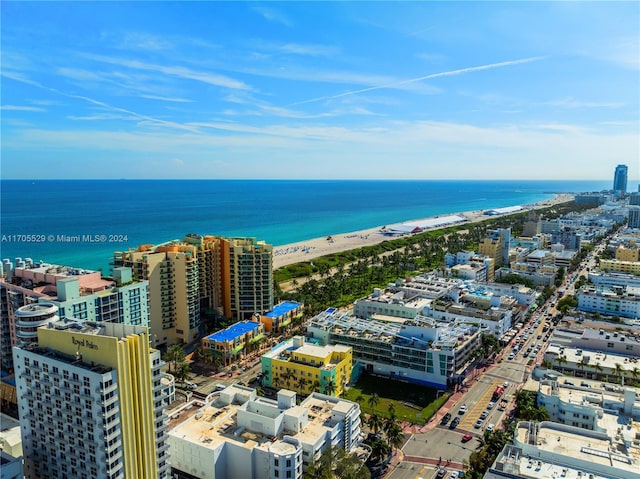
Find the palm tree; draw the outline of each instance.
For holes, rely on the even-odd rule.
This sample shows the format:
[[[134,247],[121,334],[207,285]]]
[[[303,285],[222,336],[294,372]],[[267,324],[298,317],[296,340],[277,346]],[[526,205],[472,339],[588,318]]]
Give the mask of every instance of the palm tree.
[[[377,393],[374,392],[368,399],[368,404],[371,408],[371,409],[375,411],[375,406],[376,406],[380,403],[380,399]]]
[[[633,378],[637,380],[637,379],[640,374],[640,370],[638,367],[634,367],[631,371],[631,376],[632,374]]]
[[[390,403],[388,407],[388,410],[390,415],[390,419],[393,421],[395,418],[395,405],[392,403]]]
[[[391,449],[387,442],[381,439],[377,439],[372,442],[371,447],[372,451],[371,454],[371,458],[375,463],[379,463],[383,461],[388,457],[391,452]]]
[[[355,399],[355,400],[359,405],[364,401],[365,397],[360,393]]]
[[[171,363],[173,363],[173,367],[174,371],[177,369],[178,363],[184,361],[185,357],[184,351],[181,345],[175,344],[169,348],[165,354],[165,358],[169,363],[169,373],[171,373]]]
[[[317,392],[319,392],[321,387],[321,383],[316,379],[317,380],[314,380],[311,387],[312,391]]]
[[[336,386],[333,380],[330,380],[325,383],[324,389],[324,393],[330,396],[334,394],[336,390]]]
[[[190,367],[188,363],[183,362],[179,364],[179,365],[175,371],[175,375],[177,380],[183,382],[189,379],[190,375]]]
[[[624,370],[623,366],[619,363],[615,363],[615,373],[621,380],[621,385],[624,386]]]
[[[395,422],[392,422],[391,427],[386,431],[387,441],[389,445],[392,449],[398,449],[404,444],[405,438],[404,434],[401,427]]]
[[[601,372],[604,370],[599,362],[595,362],[597,363],[593,366],[596,372],[600,371]],[[595,375],[596,379],[597,377],[597,372]]]
[[[367,422],[368,426],[373,430],[374,434],[377,434],[379,430],[383,428],[383,423],[382,419],[378,414],[374,413],[369,416],[369,418]]]

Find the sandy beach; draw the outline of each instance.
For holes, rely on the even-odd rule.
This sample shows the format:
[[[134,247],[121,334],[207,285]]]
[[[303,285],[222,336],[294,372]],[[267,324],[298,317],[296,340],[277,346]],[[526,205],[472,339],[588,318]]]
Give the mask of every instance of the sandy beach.
[[[310,261],[318,257],[366,246],[378,244],[386,240],[395,238],[381,233],[381,228],[387,225],[381,225],[373,228],[347,233],[337,233],[327,237],[317,238],[275,247],[273,249],[273,265],[274,269],[301,262]],[[553,198],[534,204],[522,205],[523,209],[514,213],[501,214],[497,216],[504,216],[548,207],[557,204],[568,202],[574,199],[574,194],[558,194]],[[473,211],[450,214],[463,217],[467,220],[458,224],[471,223],[497,217],[483,214],[486,210]],[[424,222],[447,215],[438,216],[416,220],[407,220],[397,224],[410,224]],[[429,229],[438,229],[443,226],[431,228]]]

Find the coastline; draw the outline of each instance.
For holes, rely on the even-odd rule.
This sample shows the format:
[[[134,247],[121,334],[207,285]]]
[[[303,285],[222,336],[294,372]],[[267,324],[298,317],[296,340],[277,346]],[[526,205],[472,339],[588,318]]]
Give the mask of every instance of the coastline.
[[[319,257],[371,245],[375,245],[392,238],[381,233],[382,225],[362,230],[344,233],[337,233],[329,237],[315,238],[303,241],[273,247],[273,270],[293,264],[312,260]],[[478,210],[450,214],[466,218],[464,222],[456,223],[457,226],[497,217],[501,217],[544,208],[557,204],[569,202],[575,198],[574,194],[561,193],[556,195],[552,198],[528,205],[522,205],[523,209],[512,213],[490,216],[484,214],[485,210]],[[439,215],[435,217],[404,221],[397,224],[426,222],[446,215]],[[425,229],[424,231],[430,231],[444,228],[451,225],[442,225]]]

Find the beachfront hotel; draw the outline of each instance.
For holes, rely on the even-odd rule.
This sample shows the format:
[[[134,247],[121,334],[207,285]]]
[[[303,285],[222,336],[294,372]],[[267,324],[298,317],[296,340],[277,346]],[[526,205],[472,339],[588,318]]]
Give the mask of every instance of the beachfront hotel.
[[[194,415],[179,424],[169,432],[173,476],[179,478],[220,479],[229,478],[280,479],[288,478],[300,479],[306,466],[319,460],[322,452],[330,446],[350,453],[356,451],[362,438],[360,426],[360,408],[357,403],[313,392],[297,406],[296,393],[282,389],[277,394],[277,400],[259,397],[254,389],[242,386],[234,385],[227,388],[212,402],[199,409]]]
[[[100,321],[145,326],[149,327],[148,281],[133,281],[132,273],[129,268],[113,268],[113,278],[102,278],[100,272],[80,269],[17,258],[15,264],[5,260],[5,278],[0,279],[0,349],[2,353],[2,368],[9,371],[12,367],[12,358],[11,349],[19,341],[31,341],[37,338],[36,328],[44,324],[45,317],[37,318],[41,315],[55,315],[60,318],[72,318],[81,320]],[[55,306],[56,313],[50,312],[51,306]]]
[[[263,377],[263,383],[267,386],[278,389],[283,387],[306,396],[317,390],[331,396],[339,396],[344,392],[346,384],[350,381],[352,369],[352,347],[340,345],[331,345],[319,346],[306,342],[304,336],[296,336],[277,345],[261,357],[261,361]]]
[[[227,328],[205,337],[201,341],[202,347],[216,352],[223,360],[225,366],[232,364],[241,358],[245,352],[253,346],[257,346],[260,342],[266,338],[263,324],[255,321],[242,321],[234,324]]]
[[[14,347],[14,357],[25,474],[29,479],[74,478],[81,479],[108,478],[168,478],[169,470],[167,436],[168,419],[164,412],[166,385],[162,381],[160,352],[149,347],[148,329],[142,326],[86,321],[60,320],[38,328],[38,342]]]
[[[472,324],[455,324],[439,322],[433,319],[420,316],[410,319],[388,317],[384,320],[358,318],[348,311],[329,309],[312,318],[307,323],[307,336],[324,345],[344,345],[352,348],[354,361],[359,364],[357,370],[437,388],[447,388],[462,381],[471,362],[472,353],[481,343],[480,327]]]
[[[204,327],[204,317],[212,317],[218,314],[237,320],[249,319],[256,313],[260,314],[273,308],[272,273],[272,246],[252,238],[229,238],[207,235],[188,234],[181,240],[174,240],[158,245],[143,245],[125,252],[114,252],[114,264],[132,267],[135,277],[149,280],[151,328],[152,337],[157,347],[164,347],[176,343],[190,343],[200,336]]]

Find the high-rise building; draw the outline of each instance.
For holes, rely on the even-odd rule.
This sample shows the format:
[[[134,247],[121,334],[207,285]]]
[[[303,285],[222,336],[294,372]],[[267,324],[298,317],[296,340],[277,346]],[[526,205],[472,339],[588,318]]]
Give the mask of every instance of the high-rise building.
[[[236,320],[251,319],[255,313],[260,314],[273,308],[272,246],[252,238],[227,238],[205,235],[189,234],[182,240],[175,240],[158,245],[143,245],[125,252],[114,252],[114,265],[131,267],[135,277],[149,281],[151,335],[155,346],[164,347],[176,343],[190,343],[203,334],[205,315],[219,314]]]
[[[630,228],[636,228],[640,229],[640,206],[633,205],[629,207],[629,211],[628,222],[627,226]]]
[[[35,321],[34,318],[52,305],[56,306],[56,316],[82,320],[111,322],[145,326],[149,327],[149,317],[147,281],[133,281],[132,273],[129,268],[113,268],[113,279],[102,278],[100,272],[49,264],[42,262],[34,262],[28,258],[16,258],[15,265],[9,261],[5,260],[6,278],[0,278],[0,348],[2,352],[2,369],[12,369],[12,358],[11,349],[18,340],[36,339],[36,328],[42,324],[30,327],[24,321]],[[17,319],[18,311],[28,304],[34,307],[22,309],[22,319]],[[22,328],[16,328],[16,320],[24,323]],[[33,306],[38,302],[47,305],[42,307]]]
[[[23,449],[25,477],[31,479],[48,478],[107,479],[126,478],[167,478],[169,473],[167,434],[168,419],[164,412],[164,395],[167,389],[162,380],[160,352],[149,347],[148,328],[142,326],[61,320],[38,329],[38,342],[13,348]]]
[[[493,259],[495,268],[509,264],[509,256],[511,233],[510,228],[489,231],[481,243],[479,243],[478,252],[482,255],[487,256]],[[491,274],[490,280],[493,279]]]
[[[613,184],[613,189],[617,197],[618,196],[624,196],[627,190],[628,170],[627,165],[617,165],[615,170]]]
[[[273,308],[272,246],[262,241],[257,241],[253,238],[222,238],[222,279],[221,284],[222,288],[224,315],[238,320],[249,319],[256,313],[266,312]]]

